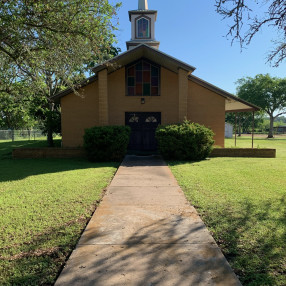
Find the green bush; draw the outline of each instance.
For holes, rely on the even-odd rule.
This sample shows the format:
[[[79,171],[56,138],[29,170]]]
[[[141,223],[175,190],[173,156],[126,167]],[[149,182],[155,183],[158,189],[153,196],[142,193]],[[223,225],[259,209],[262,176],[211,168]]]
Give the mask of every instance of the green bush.
[[[203,126],[196,123],[192,123],[188,121],[185,121],[181,124],[170,125],[164,126],[159,126],[156,131],[156,137],[158,144],[158,148],[161,154],[165,159],[178,160],[202,160],[209,156],[212,150],[212,147],[214,143],[213,137],[214,135],[213,131]]]
[[[87,156],[89,160],[94,162],[102,161],[100,162],[109,161],[121,161],[124,157],[126,153],[130,135],[131,130],[129,126],[104,126],[100,127],[93,127],[85,130],[84,139],[84,147],[87,152]]]

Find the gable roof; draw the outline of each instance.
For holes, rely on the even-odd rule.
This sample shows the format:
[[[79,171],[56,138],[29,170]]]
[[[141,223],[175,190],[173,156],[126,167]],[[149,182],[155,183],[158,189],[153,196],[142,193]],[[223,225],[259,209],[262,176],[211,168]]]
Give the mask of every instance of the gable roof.
[[[238,112],[259,111],[260,109],[259,107],[240,98],[217,87],[217,86],[211,84],[193,75],[189,75],[189,80],[190,80],[214,92],[220,95],[226,99],[226,103],[225,110],[227,112]]]
[[[146,58],[176,73],[178,73],[179,68],[186,70],[190,75],[196,68],[188,64],[166,54],[160,51],[145,44],[141,44],[132,49],[122,53],[119,55],[105,62],[94,67],[93,70],[96,73],[104,69],[107,69],[109,73],[121,68],[122,67],[141,58]]]
[[[150,60],[173,72],[178,73],[178,69],[180,68],[188,72],[188,79],[218,94],[226,99],[226,104],[225,108],[226,112],[257,111],[261,109],[257,106],[239,98],[197,77],[191,74],[196,68],[183,62],[179,60],[145,44],[141,44],[132,49],[122,53],[119,55],[103,63],[96,66],[92,69],[95,75],[85,80],[79,84],[80,88],[85,86],[97,80],[97,73],[107,68],[108,73],[111,73],[125,66],[142,58],[145,58]],[[52,99],[57,100],[73,92],[73,91],[70,87],[54,96]]]
[[[133,62],[142,58],[148,59],[176,73],[178,73],[179,68],[186,70],[190,75],[196,68],[183,62],[160,51],[145,44],[141,44],[132,49],[122,53],[119,55],[96,66],[92,69],[95,74],[94,76],[90,77],[79,84],[80,88],[85,86],[97,80],[97,73],[105,69],[107,69],[109,73],[113,72]],[[57,100],[73,92],[71,88],[65,90],[52,97],[53,100]]]

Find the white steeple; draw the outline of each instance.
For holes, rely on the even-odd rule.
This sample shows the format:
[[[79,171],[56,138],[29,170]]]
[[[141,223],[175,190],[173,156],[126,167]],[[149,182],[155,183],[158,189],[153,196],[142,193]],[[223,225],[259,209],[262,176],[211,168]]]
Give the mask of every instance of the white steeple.
[[[148,1],[146,0],[138,0],[138,10],[148,10]]]
[[[129,50],[139,45],[144,44],[158,49],[160,42],[156,41],[155,36],[155,24],[157,17],[157,11],[148,9],[148,0],[138,0],[138,10],[133,10],[129,11],[129,19],[131,22],[131,40],[126,42],[128,51]]]

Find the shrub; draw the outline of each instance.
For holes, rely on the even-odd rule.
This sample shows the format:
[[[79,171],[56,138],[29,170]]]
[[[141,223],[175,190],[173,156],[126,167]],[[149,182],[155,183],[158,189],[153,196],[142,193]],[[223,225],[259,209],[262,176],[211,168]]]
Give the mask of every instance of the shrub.
[[[186,120],[181,124],[170,125],[164,126],[159,126],[156,131],[156,137],[158,144],[158,148],[160,152],[165,159],[178,160],[202,160],[209,156],[212,150],[212,147],[214,143],[213,137],[214,135],[213,131],[203,126],[196,123],[192,123]]]
[[[131,131],[129,126],[103,126],[101,127],[93,127],[85,130],[84,139],[84,147],[87,152],[87,156],[90,161],[121,161],[124,157],[126,153],[129,140],[130,133]]]

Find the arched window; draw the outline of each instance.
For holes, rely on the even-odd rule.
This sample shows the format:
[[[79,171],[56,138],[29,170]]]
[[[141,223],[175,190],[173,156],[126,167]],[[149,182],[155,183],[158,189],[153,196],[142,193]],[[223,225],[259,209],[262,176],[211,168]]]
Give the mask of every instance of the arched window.
[[[160,67],[149,62],[145,60],[141,60],[134,64],[133,64],[126,68],[127,82],[127,96],[159,96],[160,76]]]
[[[129,120],[130,123],[138,123],[139,121],[139,117],[134,114]]]
[[[150,20],[144,17],[142,17],[136,20],[136,37],[142,39],[146,38],[150,38]]]
[[[148,123],[157,123],[157,119],[153,116],[150,116],[146,118],[145,122]]]

